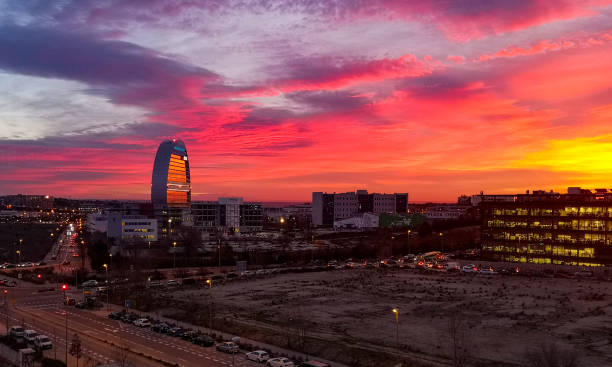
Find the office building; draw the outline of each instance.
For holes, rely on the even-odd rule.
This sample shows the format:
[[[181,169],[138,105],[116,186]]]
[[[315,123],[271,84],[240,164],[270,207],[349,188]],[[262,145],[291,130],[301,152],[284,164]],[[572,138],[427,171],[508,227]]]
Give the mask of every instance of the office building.
[[[588,190],[577,188],[569,188],[567,195],[553,192],[537,191],[514,195],[512,201],[506,196],[497,200],[480,200],[480,207],[482,218],[482,256],[492,260],[523,262],[543,264],[554,264],[588,266],[607,265],[612,264],[612,191],[605,189]]]
[[[87,226],[90,231],[96,231],[105,232],[108,238],[113,238],[120,241],[141,242],[153,242],[158,240],[158,225],[157,220],[143,215],[126,214],[119,212],[102,212],[89,214],[87,218]]]
[[[369,193],[365,190],[359,190],[355,192],[339,193],[333,193],[313,192],[312,207],[312,225],[324,227],[332,227],[335,221],[353,217],[357,214],[362,213],[374,213],[379,214],[383,213],[404,214],[408,211],[408,193],[385,194],[375,193]]]
[[[244,202],[242,198],[219,198],[218,201],[209,201],[193,202],[191,206],[191,213],[193,220],[193,227],[197,229],[202,233],[217,234],[223,233],[228,234],[237,234],[261,231],[263,227],[263,211],[261,203]]]
[[[159,147],[155,158],[152,176],[151,195],[151,201],[155,207],[186,208],[190,207],[191,197],[190,174],[188,156],[185,145],[182,141],[174,139],[175,140],[166,140],[161,143]]]

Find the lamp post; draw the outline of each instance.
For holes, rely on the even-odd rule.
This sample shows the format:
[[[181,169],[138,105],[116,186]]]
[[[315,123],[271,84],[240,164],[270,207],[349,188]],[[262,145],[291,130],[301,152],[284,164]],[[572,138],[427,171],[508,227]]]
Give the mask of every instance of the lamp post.
[[[407,243],[408,251],[409,255],[411,253],[410,244],[410,238],[411,230],[408,230],[407,233]]]
[[[3,290],[4,297],[4,301],[6,318],[6,332],[8,336],[8,326],[9,322],[8,305],[7,298],[8,290],[6,289]]]
[[[17,250],[16,253],[18,256],[18,264],[19,264],[22,262],[20,261],[21,251],[19,250]]]
[[[219,238],[218,243],[218,267],[220,273],[221,271],[221,241]]]
[[[104,269],[105,267],[106,277],[106,284],[107,290],[106,288],[107,300],[107,311],[110,311],[109,298],[109,288],[110,286],[108,276],[108,264],[103,264]]]
[[[177,267],[176,266],[176,246],[177,244],[175,240],[173,243],[173,268]]]
[[[396,346],[400,347],[399,346],[399,311],[397,308],[393,308],[392,311],[395,316],[396,324]]]
[[[170,217],[168,220],[168,236],[169,240],[171,238],[171,234],[172,230],[171,227],[172,220]]]
[[[68,357],[68,315],[66,301],[66,292],[68,289],[68,285],[66,284],[62,284],[61,288],[63,292],[64,296],[65,319],[65,362],[67,366],[68,365],[68,361],[67,363]]]
[[[210,285],[209,286],[209,288],[212,288],[212,281],[211,279],[207,279],[206,282],[206,284]]]
[[[444,247],[443,234],[441,231],[439,234],[440,237],[441,249],[442,254],[444,251]]]

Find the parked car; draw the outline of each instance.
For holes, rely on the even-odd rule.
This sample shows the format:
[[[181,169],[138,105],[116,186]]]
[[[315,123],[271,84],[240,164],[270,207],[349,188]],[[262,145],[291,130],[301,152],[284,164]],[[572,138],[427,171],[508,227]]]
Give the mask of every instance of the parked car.
[[[306,361],[301,363],[299,366],[300,367],[331,367],[331,365],[327,363],[317,361],[313,360],[309,360],[311,361]]]
[[[183,329],[179,327],[171,327],[167,332],[168,335],[172,336],[179,337],[182,335]]]
[[[151,328],[152,331],[160,333],[167,333],[167,331],[171,328],[165,323],[155,323]]]
[[[138,316],[132,313],[125,313],[121,319],[122,322],[127,323],[133,323],[136,319],[140,318]]]
[[[238,353],[239,349],[238,345],[236,343],[232,342],[225,342],[217,344],[216,349],[219,351],[226,353],[235,354],[233,353]]]
[[[478,272],[478,268],[475,265],[471,264],[462,267],[462,272],[465,273],[476,273]]]
[[[205,335],[204,335],[196,337],[192,341],[192,343],[205,347],[210,347],[214,346],[215,342],[214,339],[209,336]]]
[[[75,307],[81,309],[85,309],[87,306],[86,302],[84,301],[78,301],[80,302],[76,302]]]
[[[167,287],[175,287],[180,286],[180,285],[179,281],[175,279],[170,279],[172,280],[168,280],[166,284]]]
[[[187,341],[191,341],[198,336],[198,333],[195,331],[191,330],[187,330],[182,333],[180,337],[182,337],[180,338]]]
[[[83,287],[97,287],[98,285],[98,284],[97,280],[89,280],[84,282],[80,285]]]
[[[136,326],[141,327],[150,327],[151,325],[150,321],[148,319],[144,318],[141,318],[136,320],[132,323]]]
[[[25,330],[24,333],[24,337],[25,341],[29,344],[33,344],[35,340],[35,339],[39,334],[34,330]]]
[[[117,312],[111,312],[108,316],[109,319],[118,320],[120,320],[122,318],[123,314],[122,312]]]
[[[41,350],[52,349],[53,345],[52,342],[47,336],[43,335],[38,335],[35,339],[33,345],[34,343],[34,347],[38,350]]]
[[[14,280],[6,280],[4,284],[5,286],[10,287],[15,287],[17,286],[17,282]]]
[[[249,360],[255,361],[259,363],[265,362],[270,358],[269,354],[265,351],[261,350],[257,350],[247,353],[246,354],[246,358]]]
[[[67,296],[64,300],[64,304],[67,305],[68,305],[72,306],[76,304],[76,300],[73,298]]]
[[[479,271],[480,274],[486,275],[490,275],[497,274],[497,272],[491,267],[487,268],[481,268]]]
[[[266,365],[266,366],[271,367],[293,367],[295,366],[293,362],[287,358],[281,357],[277,358],[272,358],[267,360]]]
[[[446,268],[448,272],[457,272],[461,270],[460,264],[456,262],[447,262],[446,264]]]
[[[24,338],[25,333],[25,329],[23,327],[19,326],[12,326],[9,330],[9,334],[11,337],[17,341],[22,341]]]

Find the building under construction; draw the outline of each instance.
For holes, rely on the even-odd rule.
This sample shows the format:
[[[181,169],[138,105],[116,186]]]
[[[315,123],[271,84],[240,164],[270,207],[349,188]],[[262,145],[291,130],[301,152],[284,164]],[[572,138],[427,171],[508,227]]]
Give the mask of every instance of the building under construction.
[[[482,218],[482,255],[489,260],[585,266],[599,266],[612,264],[612,190],[603,189],[589,190],[573,187],[565,194],[541,191],[531,193],[513,195],[513,197],[504,196],[504,200],[494,200],[485,197],[480,203]]]

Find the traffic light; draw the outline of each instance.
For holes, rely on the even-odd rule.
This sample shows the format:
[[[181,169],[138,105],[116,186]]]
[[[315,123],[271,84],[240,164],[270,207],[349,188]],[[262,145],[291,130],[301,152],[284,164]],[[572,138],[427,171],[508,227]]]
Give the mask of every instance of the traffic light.
[[[6,289],[4,289],[3,292],[4,294],[8,294],[8,290]]]
[[[42,274],[37,274],[37,279],[42,279]]]
[[[63,291],[67,291],[68,290],[68,286],[67,284],[63,284],[62,283],[61,288]]]

